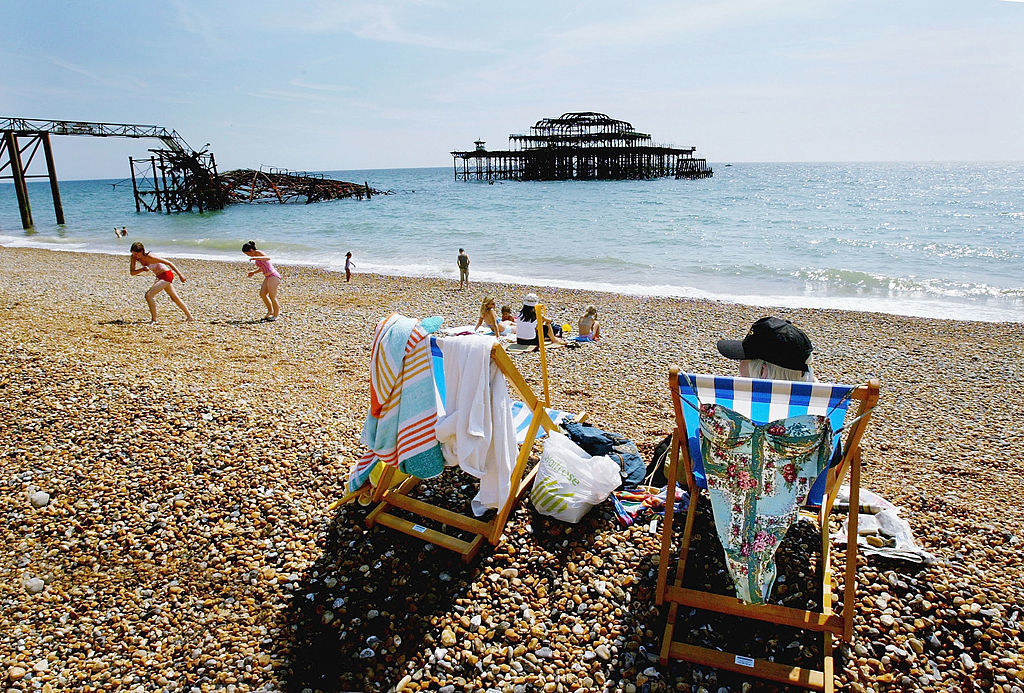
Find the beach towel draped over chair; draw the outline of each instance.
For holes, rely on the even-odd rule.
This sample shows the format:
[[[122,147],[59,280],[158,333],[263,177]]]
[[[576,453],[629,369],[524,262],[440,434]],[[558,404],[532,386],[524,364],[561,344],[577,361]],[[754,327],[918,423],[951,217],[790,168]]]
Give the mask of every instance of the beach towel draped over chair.
[[[858,386],[680,374],[674,367],[669,378],[676,421],[668,474],[670,488],[680,479],[685,481],[691,496],[673,585],[668,584],[674,513],[671,505],[666,510],[655,600],[670,604],[660,660],[680,659],[828,692],[833,689],[832,636],[837,635],[848,641],[852,635],[856,576],[856,517],[851,517],[853,541],[848,541],[842,617],[832,611],[830,552],[827,518],[844,477],[850,473],[851,498],[858,494],[860,478],[860,441],[878,397],[878,381]],[[825,652],[822,670],[805,669],[701,647],[672,639],[679,605],[824,632]],[[805,500],[816,500],[822,535],[822,612],[808,611],[767,603],[775,578],[774,554]],[[700,488],[707,489],[727,566],[739,599],[682,587]],[[849,401],[861,402],[855,417],[843,427]],[[840,447],[838,432],[846,430],[846,443]]]
[[[379,462],[422,478],[437,476],[443,471],[444,462],[434,431],[437,418],[436,398],[431,368],[430,333],[436,331],[442,322],[441,317],[429,318],[423,322],[396,313],[381,321],[375,331],[370,364],[370,407],[361,436],[361,442],[369,448],[350,473],[348,489],[352,493],[367,482],[374,466]]]
[[[696,482],[708,490],[718,535],[724,549],[726,564],[740,599],[747,603],[764,603],[773,587],[776,573],[774,555],[819,476],[824,488],[824,471],[833,451],[833,426],[841,428],[853,387],[829,384],[680,375],[680,393],[687,421],[697,418],[696,426],[687,425]]]
[[[358,497],[378,462],[385,463],[372,491],[372,500],[378,503],[366,518],[367,526],[383,525],[460,553],[465,561],[471,560],[485,541],[498,544],[512,509],[532,483],[536,470],[525,472],[534,441],[546,431],[557,430],[552,417],[563,419],[566,413],[546,408],[506,353],[493,337],[450,337],[454,340],[475,340],[453,346],[453,360],[445,361],[445,341],[428,336],[440,325],[418,325],[400,316],[392,316],[377,326],[371,368],[371,416],[380,413],[366,428],[377,435],[363,437],[371,449],[352,469],[347,496],[329,505],[330,509]],[[444,440],[453,463],[469,465],[468,472],[481,479],[481,491],[472,503],[476,513],[491,507],[497,512],[487,522],[436,506],[410,496],[425,472],[434,475],[433,449],[444,464],[437,438]],[[410,414],[434,417],[429,436],[411,439],[416,446],[381,442],[379,432],[404,429],[385,417],[405,401],[406,393],[394,395],[394,383],[416,384],[415,406],[409,406]],[[390,511],[394,509],[442,524],[442,531],[427,527]],[[521,403],[508,400],[508,385],[520,396]],[[444,530],[455,530],[475,536],[469,541]],[[477,376],[461,372],[471,359]],[[402,461],[411,476],[397,479]],[[547,383],[546,362],[542,351],[542,379]],[[403,338],[405,363],[397,360]],[[486,392],[470,385],[479,384],[487,380]],[[426,448],[432,457],[415,457]],[[408,460],[422,462],[425,458],[430,464],[410,464]],[[537,305],[538,315],[543,315],[543,306]],[[421,386],[425,383],[429,389],[429,397]],[[489,463],[499,461],[492,471]]]

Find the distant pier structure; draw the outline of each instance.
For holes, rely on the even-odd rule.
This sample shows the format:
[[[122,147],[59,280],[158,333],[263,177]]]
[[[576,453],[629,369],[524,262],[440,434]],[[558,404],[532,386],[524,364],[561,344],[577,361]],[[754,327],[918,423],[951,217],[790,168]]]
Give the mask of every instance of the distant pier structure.
[[[654,144],[650,134],[637,132],[630,123],[595,112],[569,112],[555,118],[544,118],[530,128],[529,134],[513,134],[509,136],[510,149],[489,151],[482,140],[474,141],[475,149],[470,151],[452,151],[455,180],[592,180],[647,179],[670,176],[690,179],[710,177],[714,174],[706,159],[694,157],[695,147],[677,148]]]
[[[28,178],[45,178],[49,180],[57,225],[64,224],[65,218],[50,141],[51,135],[153,139],[160,142],[162,146],[149,149],[150,157],[128,157],[136,211],[171,213],[220,210],[229,204],[274,201],[281,203],[298,202],[308,203],[347,198],[371,199],[373,195],[391,193],[372,189],[368,183],[359,184],[331,179],[320,173],[299,172],[262,166],[258,169],[233,170],[219,175],[213,153],[208,151],[209,143],[201,150],[193,150],[176,131],[153,125],[0,117],[0,178],[13,180],[23,227],[28,230],[34,225],[27,185]],[[41,149],[47,173],[32,173],[31,165]]]

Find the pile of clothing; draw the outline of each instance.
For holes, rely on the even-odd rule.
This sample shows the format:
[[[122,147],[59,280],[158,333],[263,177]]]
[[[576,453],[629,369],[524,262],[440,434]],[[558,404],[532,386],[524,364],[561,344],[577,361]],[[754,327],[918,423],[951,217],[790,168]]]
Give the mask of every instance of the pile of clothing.
[[[865,488],[860,488],[859,495],[857,542],[861,552],[867,555],[874,555],[931,566],[936,560],[935,556],[921,548],[914,539],[909,523],[899,515],[900,509],[883,497]],[[849,510],[850,490],[848,485],[844,485],[840,489],[833,507],[837,510]],[[839,542],[846,542],[848,534],[848,519],[843,521],[842,527],[832,538]]]
[[[585,423],[566,421],[562,425],[571,440],[592,456],[606,456],[612,458],[619,466],[622,483],[620,488],[634,488],[643,483],[646,473],[646,467],[635,444],[630,440],[621,435],[603,430]]]
[[[571,439],[589,454],[596,456],[608,456],[619,465],[621,485],[611,496],[617,517],[623,526],[629,526],[650,516],[663,514],[667,496],[667,482],[662,471],[668,448],[667,444],[659,445],[650,469],[646,466],[635,443],[621,435],[583,423],[568,421],[561,424]],[[677,486],[675,496],[675,511],[680,512],[688,508],[689,494]],[[660,488],[650,483],[663,483]]]

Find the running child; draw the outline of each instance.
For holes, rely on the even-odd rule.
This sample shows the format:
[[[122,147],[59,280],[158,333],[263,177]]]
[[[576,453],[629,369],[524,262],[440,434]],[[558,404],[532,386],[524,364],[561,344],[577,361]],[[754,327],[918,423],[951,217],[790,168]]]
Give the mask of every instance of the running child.
[[[184,312],[187,322],[193,322],[193,317],[187,307],[178,296],[172,284],[176,274],[182,283],[187,281],[180,271],[171,261],[157,257],[148,253],[141,242],[134,242],[131,246],[130,276],[136,276],[151,271],[155,274],[156,278],[152,286],[144,295],[151,314],[151,323],[156,323],[157,319],[155,296],[162,291],[166,291],[172,301],[176,305]]]
[[[261,271],[264,277],[259,294],[267,308],[267,314],[263,319],[267,321],[276,321],[280,309],[277,299],[277,293],[281,280],[281,275],[274,267],[269,256],[256,249],[256,242],[251,240],[242,245],[242,250],[255,264],[257,268],[247,273],[250,278]]]

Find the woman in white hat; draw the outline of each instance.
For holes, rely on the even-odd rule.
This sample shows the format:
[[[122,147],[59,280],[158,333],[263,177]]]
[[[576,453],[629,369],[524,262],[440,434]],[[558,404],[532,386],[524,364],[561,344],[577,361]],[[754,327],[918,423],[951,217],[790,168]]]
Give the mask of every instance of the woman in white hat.
[[[539,300],[537,294],[530,292],[524,299],[523,306],[516,320],[516,329],[517,343],[527,345],[538,345],[536,306]],[[546,340],[554,343],[565,344],[565,340],[561,339],[561,327],[553,325],[551,319],[545,318],[543,330]]]

